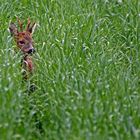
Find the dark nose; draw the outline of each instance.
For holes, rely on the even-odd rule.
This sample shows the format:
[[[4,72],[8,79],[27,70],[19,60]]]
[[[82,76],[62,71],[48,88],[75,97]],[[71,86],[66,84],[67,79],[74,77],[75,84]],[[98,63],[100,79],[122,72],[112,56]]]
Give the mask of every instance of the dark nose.
[[[32,49],[29,49],[28,54],[35,53],[35,49],[34,48],[30,48]]]

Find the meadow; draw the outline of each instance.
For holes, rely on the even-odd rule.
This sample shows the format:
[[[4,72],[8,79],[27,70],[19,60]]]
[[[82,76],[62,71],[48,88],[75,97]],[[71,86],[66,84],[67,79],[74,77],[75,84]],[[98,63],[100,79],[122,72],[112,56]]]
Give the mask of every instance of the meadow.
[[[0,140],[140,140],[140,0],[29,0],[0,0]],[[36,52],[33,57],[36,67],[34,74],[26,83],[22,83],[21,66],[21,57],[20,52],[14,52],[15,44],[8,30],[10,21],[17,23],[16,16],[23,20],[26,26],[28,16],[32,21],[36,21],[37,27],[33,35]],[[30,94],[26,91],[32,82],[36,85],[37,89]]]

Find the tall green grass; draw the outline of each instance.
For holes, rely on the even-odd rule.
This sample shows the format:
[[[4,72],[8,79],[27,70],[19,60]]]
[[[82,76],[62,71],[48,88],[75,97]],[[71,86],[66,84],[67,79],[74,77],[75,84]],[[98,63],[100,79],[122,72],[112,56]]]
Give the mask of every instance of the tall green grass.
[[[108,0],[34,0],[1,0],[0,3],[0,140],[7,140],[15,139],[28,140],[41,139],[48,140],[95,140],[99,139],[104,140],[140,140],[140,48],[140,2],[137,0],[116,0],[112,1]],[[22,79],[20,63],[21,59],[20,53],[14,52],[15,45],[7,29],[10,21],[16,22],[16,15],[26,24],[28,16],[32,21],[36,21],[38,25],[33,37],[35,41],[36,54],[34,56],[36,67],[35,73],[27,83],[22,83]],[[37,86],[36,92],[29,94],[26,90],[33,81]]]

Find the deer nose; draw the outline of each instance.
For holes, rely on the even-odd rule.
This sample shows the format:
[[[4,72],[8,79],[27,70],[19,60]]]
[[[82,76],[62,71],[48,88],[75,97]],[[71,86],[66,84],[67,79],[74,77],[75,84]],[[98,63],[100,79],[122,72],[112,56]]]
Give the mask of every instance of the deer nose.
[[[30,48],[32,49],[29,49],[28,54],[35,53],[35,49],[34,48]]]

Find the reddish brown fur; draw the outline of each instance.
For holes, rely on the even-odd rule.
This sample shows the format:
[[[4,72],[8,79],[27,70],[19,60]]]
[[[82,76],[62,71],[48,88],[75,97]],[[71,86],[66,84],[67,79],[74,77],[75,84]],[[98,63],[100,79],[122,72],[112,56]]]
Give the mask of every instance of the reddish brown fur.
[[[34,67],[33,65],[31,53],[34,51],[33,45],[34,45],[32,37],[33,29],[35,27],[35,23],[34,22],[31,26],[31,23],[29,19],[28,18],[28,23],[25,31],[23,31],[22,27],[22,23],[18,18],[18,21],[20,28],[21,31],[19,32],[15,24],[14,23],[10,23],[9,30],[10,28],[11,35],[15,36],[14,37],[15,43],[16,41],[17,46],[22,52],[23,53],[22,66],[24,70],[24,77],[22,78],[26,79],[28,78],[30,74],[32,74]]]

